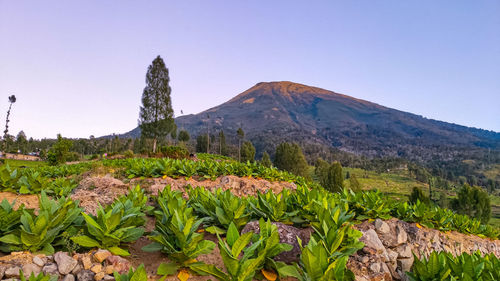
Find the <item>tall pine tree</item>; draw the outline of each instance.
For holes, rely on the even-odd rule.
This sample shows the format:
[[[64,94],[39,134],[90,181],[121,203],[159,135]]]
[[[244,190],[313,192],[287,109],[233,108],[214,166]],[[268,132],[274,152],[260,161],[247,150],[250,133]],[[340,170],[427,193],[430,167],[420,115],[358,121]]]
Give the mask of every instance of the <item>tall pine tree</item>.
[[[141,135],[145,137],[153,139],[153,152],[156,152],[156,146],[159,138],[167,136],[174,127],[173,111],[170,97],[171,91],[169,84],[169,73],[162,58],[159,55],[148,68],[146,76],[146,86],[143,91],[142,98],[142,105],[140,108],[139,125],[141,129]]]

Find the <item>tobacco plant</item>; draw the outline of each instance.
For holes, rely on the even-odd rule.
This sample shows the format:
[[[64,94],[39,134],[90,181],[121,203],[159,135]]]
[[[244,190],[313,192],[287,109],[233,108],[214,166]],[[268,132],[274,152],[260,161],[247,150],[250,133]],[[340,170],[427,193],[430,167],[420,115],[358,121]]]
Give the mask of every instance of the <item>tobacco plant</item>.
[[[228,190],[217,189],[213,192],[200,187],[189,190],[189,203],[194,209],[196,213],[205,218],[204,225],[208,227],[205,230],[212,232],[224,233],[231,223],[234,223],[238,230],[244,227],[249,222],[250,216],[248,201],[246,198],[240,198],[234,195]]]
[[[113,274],[114,280],[119,281],[146,281],[148,280],[147,275],[145,268],[143,264],[142,264],[136,269],[130,268],[128,272],[123,274],[121,274],[115,271]]]
[[[30,276],[27,279],[25,276],[21,269],[19,272],[21,281],[57,281],[59,276],[55,275],[46,274],[42,272],[37,275],[34,275],[36,274],[32,272]]]
[[[86,234],[77,236],[71,238],[71,240],[81,246],[88,248],[98,247],[108,250],[115,255],[128,256],[129,252],[119,246],[123,244],[135,241],[144,234],[144,228],[140,227],[144,224],[144,213],[140,212],[140,207],[134,207],[132,201],[128,200],[123,203],[119,201],[105,209],[101,205],[97,211],[97,216],[82,213],[86,223]]]
[[[57,200],[53,200],[49,199],[43,190],[39,199],[39,211],[37,216],[32,211],[23,210],[20,219],[21,226],[8,234],[1,237],[0,239],[5,245],[4,249],[11,251],[28,250],[32,252],[40,252],[48,254],[54,253],[54,249],[52,244],[55,240],[60,238],[62,233],[72,227],[72,224],[78,224],[81,219],[80,214],[81,209],[78,206],[78,202],[74,202],[69,198],[62,197]]]
[[[195,260],[199,255],[210,253],[214,249],[215,245],[212,241],[204,240],[204,234],[197,232],[199,226],[203,223],[203,219],[199,219],[193,215],[193,209],[187,206],[186,202],[182,197],[181,193],[177,192],[172,192],[169,188],[165,188],[159,195],[157,200],[160,210],[155,212],[156,220],[155,231],[148,237],[154,242],[142,248],[145,251],[161,251],[167,254],[172,262],[161,266],[159,273],[166,276],[173,274],[179,270],[189,268],[199,263]]]

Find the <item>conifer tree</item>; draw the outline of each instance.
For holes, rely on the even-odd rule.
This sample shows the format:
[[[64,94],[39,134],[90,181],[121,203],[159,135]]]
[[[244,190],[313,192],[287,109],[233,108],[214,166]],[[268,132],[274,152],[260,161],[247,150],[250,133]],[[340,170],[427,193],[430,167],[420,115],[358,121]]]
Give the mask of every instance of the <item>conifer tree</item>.
[[[241,161],[244,162],[248,162],[246,161],[253,162],[255,159],[255,148],[253,145],[250,141],[246,141],[242,144],[241,151]]]
[[[238,143],[238,161],[241,161],[241,143],[244,138],[245,133],[244,132],[242,128],[241,127],[237,129]]]
[[[179,132],[178,139],[179,141],[184,143],[190,140],[190,136],[188,132],[186,130],[182,130]]]
[[[169,73],[162,58],[159,55],[148,68],[146,76],[146,85],[143,91],[142,98],[142,105],[140,109],[139,125],[141,129],[141,135],[153,139],[153,152],[156,152],[157,142],[159,138],[167,136],[174,126],[173,113],[170,94],[171,94],[171,89],[169,85]]]
[[[261,161],[260,160],[261,165],[268,167],[271,167],[272,165],[272,164],[269,154],[267,152],[263,152],[263,155]]]
[[[227,153],[227,147],[225,135],[222,129],[219,133],[219,154],[222,155],[226,155]]]
[[[279,145],[276,149],[274,164],[278,169],[284,170],[300,176],[309,177],[308,170],[308,164],[305,158],[299,145],[295,143],[290,143],[284,142]]]

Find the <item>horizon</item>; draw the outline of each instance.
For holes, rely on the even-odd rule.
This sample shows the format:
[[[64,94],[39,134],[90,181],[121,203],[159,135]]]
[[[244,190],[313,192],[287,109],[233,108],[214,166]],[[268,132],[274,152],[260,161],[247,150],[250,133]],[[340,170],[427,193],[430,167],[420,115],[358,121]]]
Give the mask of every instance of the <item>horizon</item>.
[[[258,83],[268,81],[289,81],[328,90],[427,118],[500,133],[500,80],[496,77],[500,71],[500,2],[490,1],[475,3],[464,1],[415,1],[402,3],[397,1],[348,3],[340,2],[305,3],[288,1],[240,3],[222,1],[181,3],[155,1],[144,3],[128,1],[102,3],[95,1],[80,3],[23,1],[19,2],[0,0],[0,40],[7,43],[0,46],[0,122],[4,122],[10,94],[18,98],[11,111],[10,134],[15,136],[21,129],[32,138],[55,138],[58,133],[69,138],[86,138],[125,133],[136,128],[146,69],[158,54],[164,59],[170,75],[175,116],[195,114],[224,103]]]

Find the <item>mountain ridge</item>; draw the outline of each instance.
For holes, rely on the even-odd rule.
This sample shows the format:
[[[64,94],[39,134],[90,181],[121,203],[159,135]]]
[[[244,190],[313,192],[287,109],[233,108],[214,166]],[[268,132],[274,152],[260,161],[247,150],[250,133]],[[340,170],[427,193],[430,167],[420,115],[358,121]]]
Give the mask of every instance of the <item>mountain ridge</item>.
[[[315,143],[369,156],[402,156],[413,153],[423,147],[436,151],[436,146],[442,147],[483,148],[500,149],[500,133],[427,118],[419,115],[387,107],[368,101],[316,87],[285,81],[261,82],[221,104],[196,114],[185,115],[176,118],[177,127],[187,129],[193,136],[206,132],[208,126],[212,133],[222,129],[228,136],[234,136],[238,126],[243,128],[249,140],[254,141],[259,152],[265,151],[272,152],[277,143],[284,141]],[[140,130],[136,128],[120,137],[136,137],[140,135]]]

